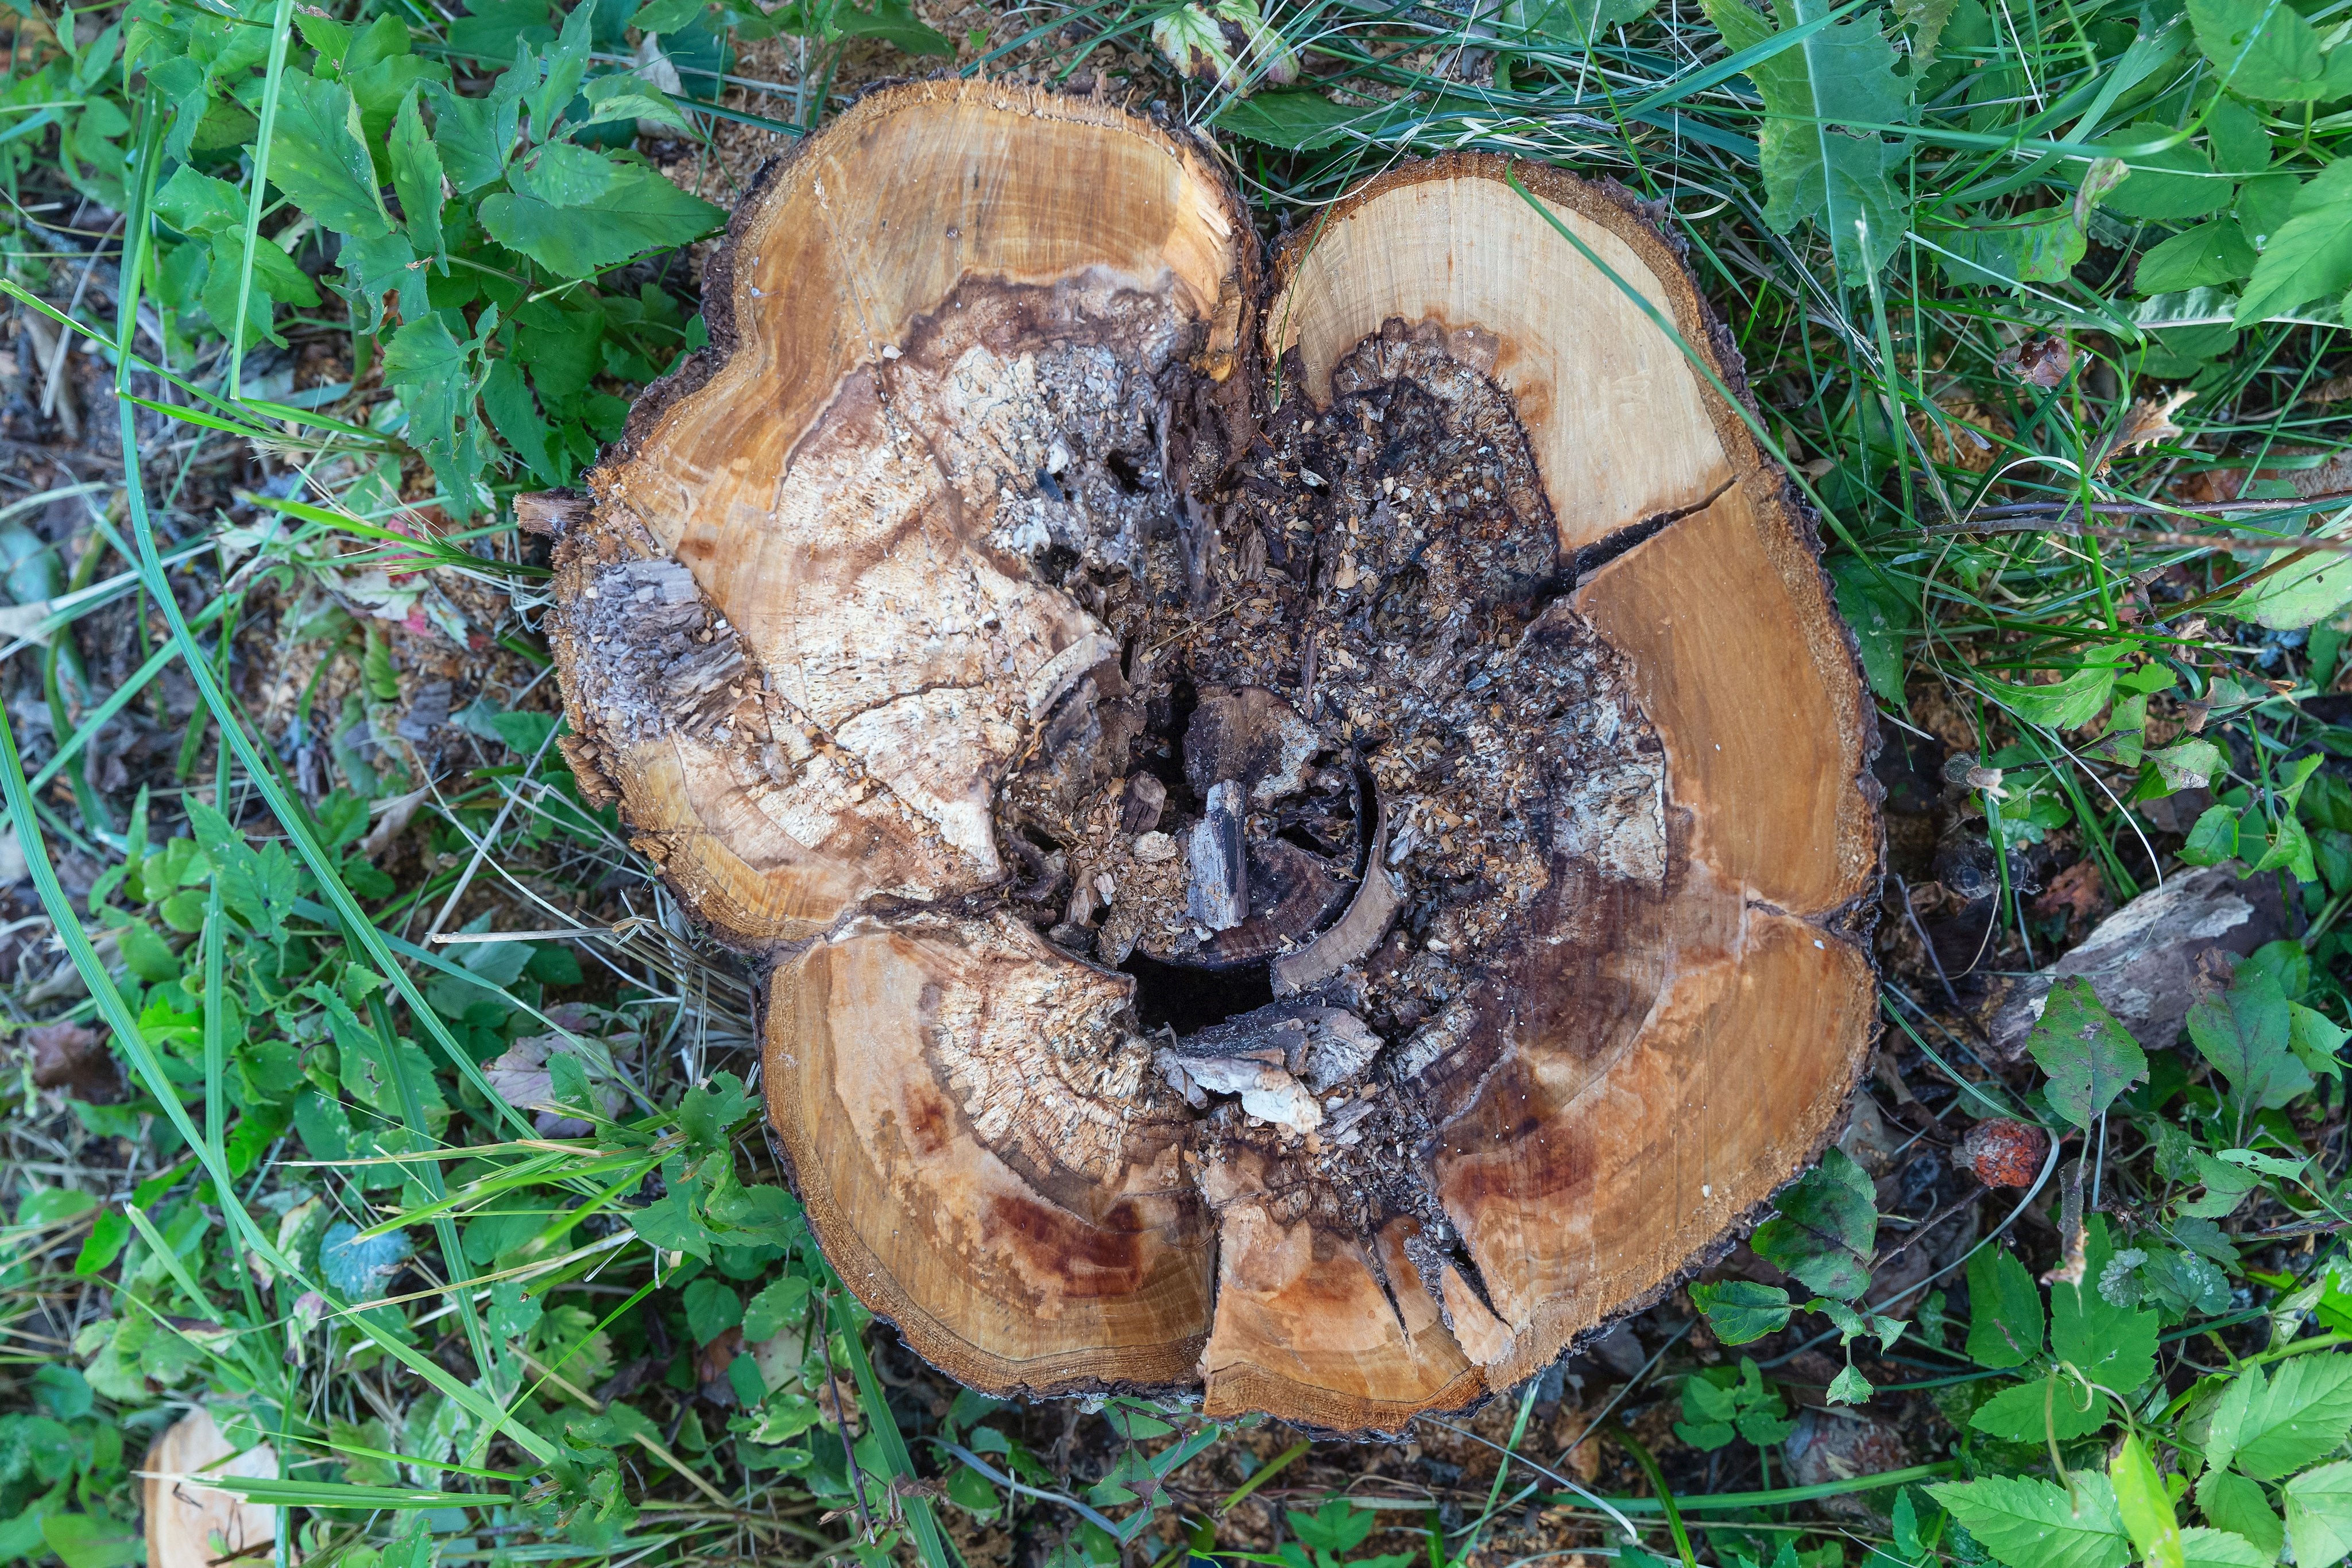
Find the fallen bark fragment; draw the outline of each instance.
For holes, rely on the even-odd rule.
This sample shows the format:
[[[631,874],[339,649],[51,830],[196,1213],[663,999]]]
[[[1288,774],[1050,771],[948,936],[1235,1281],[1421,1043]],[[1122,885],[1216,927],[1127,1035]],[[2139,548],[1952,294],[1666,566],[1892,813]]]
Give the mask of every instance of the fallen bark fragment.
[[[2203,993],[2227,982],[2228,964],[2287,934],[2284,907],[2275,875],[2242,876],[2235,863],[2178,872],[2160,887],[2137,896],[2099,924],[2080,945],[2034,976],[2007,982],[1993,1002],[1988,1030],[1994,1057],[2008,1064],[2020,1061],[2051,989],[2058,980],[2080,976],[2089,980],[2101,1001],[2145,1049],[2168,1050],[2179,1040],[2189,1009]]]

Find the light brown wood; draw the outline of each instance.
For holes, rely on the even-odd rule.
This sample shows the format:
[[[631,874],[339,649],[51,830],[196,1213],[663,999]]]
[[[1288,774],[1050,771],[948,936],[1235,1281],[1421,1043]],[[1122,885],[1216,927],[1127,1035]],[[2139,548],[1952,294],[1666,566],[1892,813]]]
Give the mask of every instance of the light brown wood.
[[[259,1561],[275,1539],[275,1511],[204,1487],[199,1479],[180,1479],[205,1475],[276,1479],[279,1471],[273,1449],[265,1443],[238,1454],[218,1428],[209,1410],[199,1407],[167,1428],[150,1448],[142,1466],[147,1559],[150,1568],[209,1568],[226,1555]]]
[[[740,211],[709,287],[713,349],[641,406],[584,521],[559,522],[554,635],[583,784],[611,800],[686,904],[730,942],[772,957],[762,1017],[769,1119],[828,1256],[857,1295],[955,1377],[996,1393],[1199,1388],[1212,1415],[1262,1410],[1318,1429],[1391,1431],[1519,1381],[1724,1245],[1829,1136],[1867,1051],[1874,1009],[1865,933],[1878,857],[1874,721],[1806,520],[1738,418],[1675,344],[1478,156],[1438,159],[1372,181],[1292,238],[1262,292],[1245,215],[1198,143],[1096,103],[977,82],[883,90],[799,151]],[[1738,388],[1740,369],[1676,254],[1622,193],[1522,165],[1519,179]]]

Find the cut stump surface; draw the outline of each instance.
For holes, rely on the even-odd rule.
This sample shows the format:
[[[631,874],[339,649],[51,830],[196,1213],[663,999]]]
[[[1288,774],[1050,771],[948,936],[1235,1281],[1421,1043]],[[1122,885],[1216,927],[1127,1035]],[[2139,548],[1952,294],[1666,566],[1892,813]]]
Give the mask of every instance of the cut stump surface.
[[[1336,1432],[1382,1431],[1509,1385],[1674,1282],[1805,1164],[1837,1123],[1869,1044],[1873,978],[1863,936],[1878,870],[1873,719],[1806,521],[1738,416],[1638,304],[1552,227],[1562,224],[1736,388],[1740,371],[1675,253],[1621,192],[1491,157],[1450,156],[1376,179],[1295,237],[1263,278],[1247,218],[1201,145],[1097,102],[971,82],[879,91],[772,172],[737,214],[705,294],[713,345],[642,402],[588,509],[557,508],[555,643],[583,788],[611,800],[687,907],[727,941],[773,963],[762,1002],[768,1116],[827,1255],[859,1297],[944,1371],[994,1394],[1201,1388],[1213,1416],[1255,1410]]]

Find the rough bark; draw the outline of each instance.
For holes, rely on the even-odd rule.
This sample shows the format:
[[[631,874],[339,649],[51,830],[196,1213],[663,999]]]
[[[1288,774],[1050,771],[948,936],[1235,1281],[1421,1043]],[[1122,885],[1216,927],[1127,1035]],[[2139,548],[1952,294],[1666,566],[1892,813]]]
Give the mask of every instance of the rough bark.
[[[593,516],[559,507],[554,635],[583,787],[612,800],[687,905],[728,940],[774,959],[764,1019],[769,1116],[826,1252],[858,1295],[953,1375],[993,1392],[1199,1387],[1212,1414],[1257,1409],[1333,1431],[1386,1430],[1508,1385],[1675,1281],[1803,1165],[1837,1121],[1869,1043],[1872,977],[1863,938],[1878,848],[1871,715],[1805,519],[1739,420],[1667,336],[1507,183],[1501,160],[1447,157],[1372,181],[1287,246],[1263,289],[1246,216],[1200,145],[1100,105],[992,84],[924,84],[873,95],[766,180],[739,214],[707,288],[713,348],[639,407],[625,449],[594,475]],[[1519,179],[1737,388],[1739,368],[1675,252],[1620,192],[1524,166]]]

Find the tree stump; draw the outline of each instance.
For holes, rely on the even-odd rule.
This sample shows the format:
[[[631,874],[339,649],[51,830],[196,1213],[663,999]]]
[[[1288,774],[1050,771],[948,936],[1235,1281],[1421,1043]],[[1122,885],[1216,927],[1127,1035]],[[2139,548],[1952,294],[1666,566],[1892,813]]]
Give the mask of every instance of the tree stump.
[[[724,940],[772,964],[761,999],[767,1112],[817,1237],[849,1287],[946,1373],[993,1394],[1201,1389],[1213,1416],[1255,1410],[1335,1432],[1389,1430],[1522,1380],[1718,1249],[1832,1132],[1868,1049],[1874,981],[1864,945],[1878,856],[1874,720],[1806,519],[1738,417],[1665,332],[1546,221],[1565,224],[1736,387],[1739,367],[1676,253],[1622,191],[1486,156],[1447,156],[1375,179],[1294,236],[1265,278],[1248,219],[1204,145],[1099,102],[980,82],[877,91],[766,175],[736,215],[706,283],[712,345],[646,396],[557,543],[553,633],[581,784],[621,813],[682,904]]]

